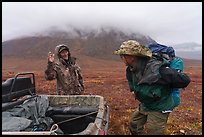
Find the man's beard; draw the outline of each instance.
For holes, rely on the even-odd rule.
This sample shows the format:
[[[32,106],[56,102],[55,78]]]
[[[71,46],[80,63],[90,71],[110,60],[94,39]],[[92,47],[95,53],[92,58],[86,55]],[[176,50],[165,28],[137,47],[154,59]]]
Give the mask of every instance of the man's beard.
[[[68,60],[69,57],[67,56],[62,59],[67,60]]]

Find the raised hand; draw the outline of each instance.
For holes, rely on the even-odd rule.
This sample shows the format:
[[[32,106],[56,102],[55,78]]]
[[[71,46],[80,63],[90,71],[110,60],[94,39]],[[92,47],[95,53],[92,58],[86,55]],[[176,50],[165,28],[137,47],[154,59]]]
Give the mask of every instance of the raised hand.
[[[50,62],[54,62],[54,53],[53,55],[50,51],[48,54],[48,61]]]

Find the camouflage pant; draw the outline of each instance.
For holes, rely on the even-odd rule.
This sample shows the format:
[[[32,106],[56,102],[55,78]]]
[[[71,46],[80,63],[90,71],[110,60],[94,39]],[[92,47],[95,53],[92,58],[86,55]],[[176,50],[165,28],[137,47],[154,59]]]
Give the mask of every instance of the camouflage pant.
[[[129,128],[132,135],[143,135],[145,134],[150,135],[160,135],[164,134],[165,126],[167,122],[169,114],[170,113],[154,112],[146,112],[140,107],[141,108],[137,108],[137,109],[133,114],[130,120],[130,124]],[[144,124],[147,127],[145,131],[144,130]]]

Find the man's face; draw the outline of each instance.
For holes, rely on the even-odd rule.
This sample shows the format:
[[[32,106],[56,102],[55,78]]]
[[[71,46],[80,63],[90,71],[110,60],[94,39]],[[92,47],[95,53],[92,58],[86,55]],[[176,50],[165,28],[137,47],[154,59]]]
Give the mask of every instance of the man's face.
[[[60,56],[63,60],[64,59],[68,60],[68,54],[69,54],[67,50],[63,50],[60,52]]]
[[[133,66],[133,64],[134,64],[136,59],[135,56],[129,55],[120,55],[120,56],[124,63],[128,66],[129,64],[129,66]]]

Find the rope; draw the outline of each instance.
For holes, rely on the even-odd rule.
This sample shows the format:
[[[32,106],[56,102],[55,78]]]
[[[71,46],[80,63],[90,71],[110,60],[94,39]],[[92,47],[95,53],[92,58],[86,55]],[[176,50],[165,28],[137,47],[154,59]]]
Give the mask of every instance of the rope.
[[[95,112],[88,113],[84,115],[83,115],[73,118],[56,123],[58,124],[58,125],[63,123],[71,121],[77,119],[87,116],[97,113],[99,112],[97,111],[93,111]]]

